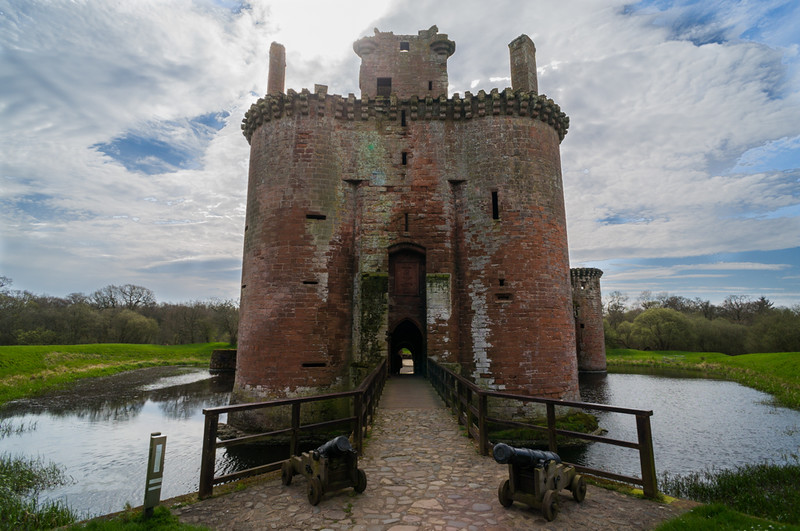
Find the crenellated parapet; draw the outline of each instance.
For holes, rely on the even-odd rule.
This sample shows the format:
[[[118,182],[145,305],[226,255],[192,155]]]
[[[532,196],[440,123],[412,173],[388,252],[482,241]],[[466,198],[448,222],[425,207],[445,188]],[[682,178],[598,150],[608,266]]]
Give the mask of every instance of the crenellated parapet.
[[[603,319],[603,308],[600,281],[603,271],[596,268],[572,268],[570,273],[573,295],[573,307],[575,319],[576,349],[579,370],[585,372],[606,372],[606,362],[605,341]]]
[[[602,277],[603,271],[599,269],[595,268],[571,268],[570,273],[571,279],[574,285],[577,282],[586,282],[598,280]]]
[[[339,95],[329,95],[318,87],[314,94],[305,88],[299,93],[289,89],[286,94],[267,95],[252,105],[245,115],[241,126],[248,143],[257,129],[266,122],[296,115],[331,116],[343,120],[368,120],[378,118],[385,120],[400,120],[404,112],[408,120],[465,120],[502,115],[515,115],[539,120],[553,127],[562,141],[569,127],[569,118],[553,100],[542,94],[520,91],[515,92],[508,88],[502,91],[495,89],[488,93],[482,90],[475,94],[466,91],[462,97],[457,92],[451,99],[444,96],[423,98],[415,96],[405,99],[398,99],[395,95],[358,99],[352,94],[346,97]]]

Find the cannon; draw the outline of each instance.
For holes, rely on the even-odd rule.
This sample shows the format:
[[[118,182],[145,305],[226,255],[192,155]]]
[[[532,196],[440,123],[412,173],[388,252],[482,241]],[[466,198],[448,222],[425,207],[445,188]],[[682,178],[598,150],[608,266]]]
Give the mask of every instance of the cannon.
[[[367,481],[365,472],[358,468],[358,456],[346,436],[339,436],[328,441],[316,449],[309,452],[304,452],[299,456],[292,456],[283,463],[281,471],[282,483],[288,487],[291,483],[294,475],[301,474],[307,478],[307,494],[309,502],[313,505],[317,505],[325,492],[332,492],[346,488],[353,487],[356,493],[362,493],[366,488]]]
[[[563,464],[559,456],[552,452],[512,447],[502,443],[494,445],[493,456],[499,464],[507,464],[509,469],[509,479],[503,480],[498,488],[498,499],[503,507],[510,507],[515,500],[541,510],[546,520],[553,521],[559,513],[559,492],[565,488],[570,490],[574,499],[578,502],[582,502],[586,493],[586,485],[582,476],[571,466]]]

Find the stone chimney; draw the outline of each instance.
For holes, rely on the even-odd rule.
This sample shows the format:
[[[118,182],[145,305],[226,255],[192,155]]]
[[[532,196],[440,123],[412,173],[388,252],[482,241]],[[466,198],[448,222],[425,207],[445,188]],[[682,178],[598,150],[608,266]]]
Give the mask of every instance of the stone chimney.
[[[277,42],[273,42],[270,47],[269,58],[269,65],[267,95],[274,95],[282,94],[284,92],[286,63],[285,56],[285,47]]]
[[[535,55],[535,47],[533,42],[527,35],[523,34],[514,40],[509,44],[511,69],[512,91],[519,91],[532,92],[538,95],[538,86]]]

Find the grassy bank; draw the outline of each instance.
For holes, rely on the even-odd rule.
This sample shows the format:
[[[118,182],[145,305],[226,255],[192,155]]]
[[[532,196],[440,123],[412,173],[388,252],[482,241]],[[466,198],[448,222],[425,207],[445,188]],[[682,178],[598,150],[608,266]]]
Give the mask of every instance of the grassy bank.
[[[17,457],[6,454],[0,454],[0,529],[30,530],[49,529],[72,523],[75,519],[75,514],[61,502],[38,503],[36,495],[44,489],[67,483],[67,478],[63,470],[55,464],[44,461],[41,457],[35,458]],[[35,428],[25,425],[13,425],[5,420],[0,420],[0,439],[22,433]]]
[[[208,366],[212,350],[229,347],[224,343],[201,344],[168,346],[152,345],[118,344],[65,345],[47,346],[0,346],[0,405],[10,400],[36,395],[81,378],[103,376],[145,367],[171,365]]]
[[[705,353],[670,351],[642,351],[627,349],[608,349],[607,360],[609,371],[614,372],[629,368],[646,368],[687,370],[709,376],[725,378],[773,395],[777,404],[800,410],[800,352],[780,353],[764,353],[730,356],[719,353]]]
[[[733,470],[707,471],[681,476],[665,475],[660,481],[661,490],[672,496],[692,499],[709,505],[698,507],[689,513],[658,528],[661,531],[684,529],[800,529],[800,492],[797,488],[800,477],[800,463],[781,466],[766,464],[747,465]]]

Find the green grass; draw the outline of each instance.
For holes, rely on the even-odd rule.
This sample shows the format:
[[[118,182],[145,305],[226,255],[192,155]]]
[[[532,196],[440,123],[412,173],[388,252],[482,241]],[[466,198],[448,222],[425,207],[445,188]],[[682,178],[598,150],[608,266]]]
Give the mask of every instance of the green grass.
[[[656,531],[707,531],[712,529],[716,531],[766,530],[799,530],[800,526],[781,524],[743,514],[732,509],[722,504],[713,504],[698,507],[679,517],[668,521],[655,528]]]
[[[4,454],[0,456],[0,525],[4,529],[26,530],[49,529],[69,524],[75,521],[75,515],[69,508],[59,502],[41,504],[36,501],[37,493],[46,488],[65,483],[66,478],[62,470],[55,464],[48,464],[39,459],[14,457]]]
[[[124,371],[153,366],[176,365],[208,366],[212,350],[229,347],[224,343],[208,343],[202,344],[169,346],[125,344],[58,345],[52,346],[0,346],[0,405],[10,400],[36,395],[81,378],[104,376]]]
[[[151,530],[168,531],[194,531],[207,530],[208,528],[189,525],[180,523],[178,518],[170,513],[167,508],[160,506],[155,508],[150,518],[145,518],[141,510],[131,510],[109,517],[104,517],[73,525],[66,529],[71,530],[112,531],[147,531]]]
[[[738,512],[784,524],[800,525],[800,491],[797,487],[800,483],[800,462],[785,465],[759,464],[746,465],[733,470],[708,471],[698,472],[683,476],[673,476],[665,473],[660,481],[661,490],[671,496],[685,498],[708,504],[723,504]]]
[[[608,370],[613,371],[629,367],[643,367],[661,369],[673,369],[693,371],[704,375],[725,378],[762,391],[771,394],[777,404],[800,410],[800,352],[774,353],[761,353],[730,356],[719,353],[709,353],[666,351],[641,351],[629,349],[609,349],[607,353]]]

